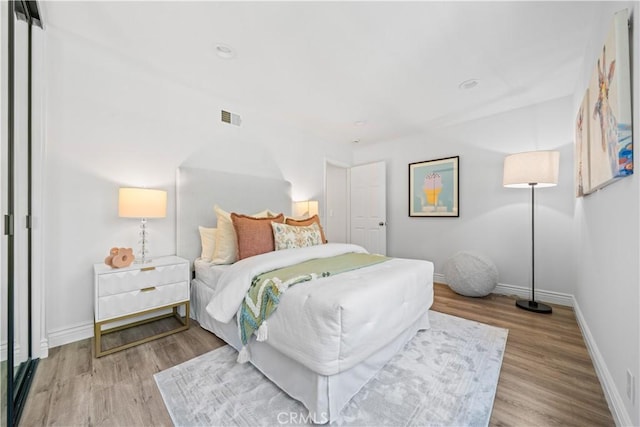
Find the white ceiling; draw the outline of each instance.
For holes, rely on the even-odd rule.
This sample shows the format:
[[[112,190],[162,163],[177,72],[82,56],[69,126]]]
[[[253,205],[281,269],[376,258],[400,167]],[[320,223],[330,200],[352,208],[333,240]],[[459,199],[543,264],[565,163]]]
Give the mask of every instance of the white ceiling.
[[[598,18],[598,2],[204,2],[93,2],[47,2],[43,5],[46,25],[90,40],[177,81],[222,100],[242,116],[244,108],[264,112],[304,127],[314,128],[333,140],[389,141],[397,137],[573,94],[592,22]],[[234,47],[237,53],[236,59],[226,60],[215,55],[215,46],[221,42]],[[473,90],[460,90],[457,85],[470,78],[480,79],[480,84]],[[357,120],[366,120],[365,126],[354,126]]]

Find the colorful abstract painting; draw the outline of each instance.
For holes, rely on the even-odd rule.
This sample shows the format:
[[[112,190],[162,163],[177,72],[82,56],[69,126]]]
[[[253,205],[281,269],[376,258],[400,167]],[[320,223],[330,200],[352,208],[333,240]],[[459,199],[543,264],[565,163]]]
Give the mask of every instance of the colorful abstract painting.
[[[459,195],[458,191],[459,165],[459,157],[454,157],[418,162],[409,164],[409,216],[414,217],[459,217]]]
[[[589,163],[589,185],[583,189],[584,194],[597,190],[623,177],[633,174],[633,154],[629,48],[628,10],[624,9],[614,15],[613,23],[598,58],[588,89],[588,107],[585,112],[589,114],[588,129]]]
[[[589,132],[588,134],[589,115],[587,111],[589,107],[588,102],[589,91],[586,91],[576,117],[575,130],[575,173],[576,197],[581,197],[590,192],[589,173]]]

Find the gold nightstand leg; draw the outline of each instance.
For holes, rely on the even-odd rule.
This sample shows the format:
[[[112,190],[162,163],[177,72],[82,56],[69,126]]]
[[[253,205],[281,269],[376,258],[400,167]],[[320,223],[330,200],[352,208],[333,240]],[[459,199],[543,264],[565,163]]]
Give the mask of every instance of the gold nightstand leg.
[[[111,319],[107,321],[94,323],[95,351],[95,357],[101,357],[119,351],[163,337],[189,329],[189,322],[190,302],[186,301],[180,303],[159,307],[142,312]],[[101,341],[102,335],[119,331],[169,317],[176,317],[182,325],[174,329],[141,339],[106,350],[102,351]],[[171,308],[173,312],[134,322],[102,331],[102,325],[119,321],[157,311]],[[181,304],[185,306],[185,316],[184,321],[179,314],[178,308]]]
[[[95,347],[95,357],[100,357],[101,349],[101,323],[94,323],[94,327]]]

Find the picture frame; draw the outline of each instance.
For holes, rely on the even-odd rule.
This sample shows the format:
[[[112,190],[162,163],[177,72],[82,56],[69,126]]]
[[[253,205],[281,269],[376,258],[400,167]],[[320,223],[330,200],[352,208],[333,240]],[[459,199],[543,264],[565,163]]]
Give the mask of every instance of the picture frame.
[[[459,217],[459,156],[410,163],[408,166],[409,176],[409,192],[408,197],[409,217]]]

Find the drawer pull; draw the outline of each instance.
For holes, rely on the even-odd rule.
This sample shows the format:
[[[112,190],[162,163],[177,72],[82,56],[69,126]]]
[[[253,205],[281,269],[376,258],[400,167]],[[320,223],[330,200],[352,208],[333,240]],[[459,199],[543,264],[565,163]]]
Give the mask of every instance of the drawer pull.
[[[154,286],[150,287],[148,287],[140,289],[141,292],[148,292],[156,290],[156,287]]]
[[[141,271],[143,272],[146,271],[150,271],[155,270],[156,267],[155,266],[151,266],[149,267],[145,267],[141,268],[140,272]]]

